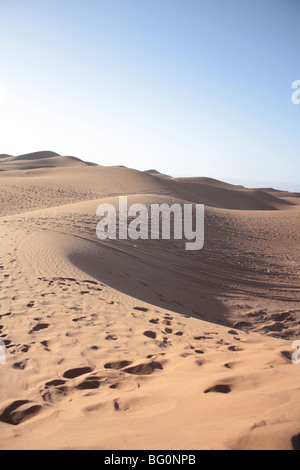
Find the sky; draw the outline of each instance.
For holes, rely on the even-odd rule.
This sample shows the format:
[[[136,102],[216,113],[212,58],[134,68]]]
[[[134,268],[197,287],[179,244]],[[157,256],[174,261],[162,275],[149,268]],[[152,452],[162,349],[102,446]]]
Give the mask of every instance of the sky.
[[[292,103],[292,83],[300,78],[299,46],[300,42],[300,0],[51,0],[0,0],[0,153],[16,155],[49,149],[63,155],[71,155],[103,165],[122,165],[141,170],[154,169],[173,176],[205,176],[254,186],[274,183],[277,188],[300,190],[300,105]]]

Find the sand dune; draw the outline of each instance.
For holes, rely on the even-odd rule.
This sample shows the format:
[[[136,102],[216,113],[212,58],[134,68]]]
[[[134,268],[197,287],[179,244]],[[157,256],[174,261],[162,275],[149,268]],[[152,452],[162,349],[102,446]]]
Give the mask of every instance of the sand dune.
[[[112,167],[92,166],[72,157],[49,157],[45,159],[28,160],[21,160],[9,162],[4,161],[0,163],[2,193],[0,210],[2,215],[40,208],[87,200],[98,199],[126,194],[155,194],[162,195],[191,202],[204,204],[209,207],[239,210],[254,210],[259,211],[289,209],[298,204],[293,194],[284,193],[282,197],[267,191],[242,189],[238,187],[222,185],[217,181],[215,185],[201,182],[199,184],[170,178],[163,178],[159,176],[122,167]],[[18,183],[22,175],[22,185]]]
[[[56,153],[51,151],[42,151],[40,152],[36,152],[28,154],[20,155],[21,156],[11,157],[15,160],[13,161],[24,160],[41,160],[41,159],[57,157],[60,155]]]
[[[35,153],[17,156],[16,157],[3,155],[1,161],[1,166],[0,171],[28,170],[32,170],[42,168],[52,168],[69,167],[73,167],[79,165],[93,165],[85,162],[75,157],[67,156],[61,156],[56,153],[47,151],[45,152],[37,152]]]
[[[0,159],[8,158],[12,156],[11,155],[5,154],[0,154]]]
[[[250,190],[205,178],[173,178],[150,171],[142,172],[121,167],[92,167],[79,160],[46,152],[29,156],[1,158],[0,269],[0,339],[6,343],[6,365],[1,365],[0,411],[1,449],[16,449],[290,449],[299,447],[300,415],[299,367],[291,363],[292,341],[300,337],[300,246],[299,241],[300,207],[298,195],[267,190]],[[128,195],[129,204],[137,202],[149,205],[153,203],[205,203],[205,248],[198,252],[185,252],[183,240],[99,241],[96,236],[96,208],[103,202],[117,205],[119,195]]]

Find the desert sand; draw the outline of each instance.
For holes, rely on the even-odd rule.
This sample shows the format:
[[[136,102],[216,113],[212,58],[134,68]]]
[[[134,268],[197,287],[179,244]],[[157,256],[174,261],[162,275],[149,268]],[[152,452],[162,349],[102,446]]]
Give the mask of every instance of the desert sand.
[[[0,364],[0,449],[7,449],[300,449],[300,366],[292,363],[292,342],[300,337],[300,194],[276,191],[270,188],[252,190],[207,178],[174,178],[151,170],[143,172],[122,167],[95,166],[74,158],[50,152],[42,152],[18,157],[0,155],[0,339],[6,343],[6,364]],[[96,236],[96,208],[103,202],[117,205],[118,195],[127,195],[129,203],[205,203],[205,247],[200,252],[186,252],[183,240],[99,240]]]

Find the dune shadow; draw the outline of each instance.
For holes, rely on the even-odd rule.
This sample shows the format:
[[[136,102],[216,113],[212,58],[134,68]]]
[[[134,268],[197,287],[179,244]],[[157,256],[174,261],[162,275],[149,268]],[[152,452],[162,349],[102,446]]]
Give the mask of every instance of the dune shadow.
[[[201,272],[198,257],[187,256],[183,251],[167,250],[165,244],[156,242],[155,247],[146,251],[138,250],[119,241],[114,244],[96,243],[91,242],[91,252],[87,249],[81,253],[73,251],[68,254],[69,261],[87,275],[108,286],[139,301],[145,302],[160,308],[167,309],[185,315],[191,316],[214,324],[231,325],[227,317],[228,310],[217,298],[221,294],[218,290],[218,284],[211,282],[205,266]]]

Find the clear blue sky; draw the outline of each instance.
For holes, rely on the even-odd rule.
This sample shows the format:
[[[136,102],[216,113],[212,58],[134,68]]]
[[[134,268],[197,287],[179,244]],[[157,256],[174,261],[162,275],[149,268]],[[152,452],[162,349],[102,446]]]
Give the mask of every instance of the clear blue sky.
[[[51,0],[0,0],[0,153],[18,154],[47,149],[63,154],[73,155],[105,165],[124,165],[143,170],[151,168],[176,176],[208,176],[240,182],[251,181],[300,185],[300,105],[291,104],[292,82],[300,79],[300,0],[294,0]]]

